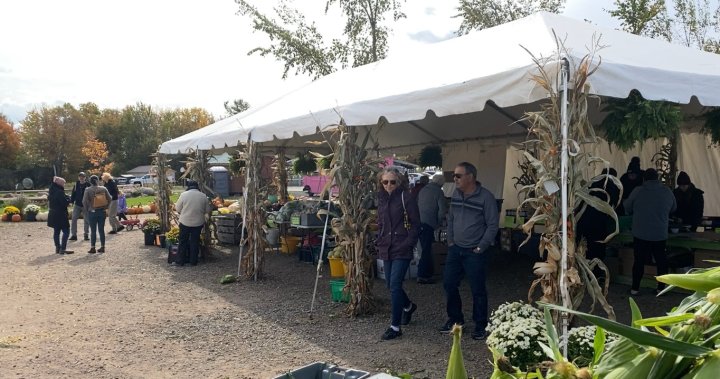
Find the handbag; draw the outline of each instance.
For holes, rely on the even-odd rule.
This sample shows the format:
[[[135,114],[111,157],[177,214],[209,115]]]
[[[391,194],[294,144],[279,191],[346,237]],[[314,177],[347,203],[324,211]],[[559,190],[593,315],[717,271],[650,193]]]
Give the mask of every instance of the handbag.
[[[108,202],[106,196],[105,198],[105,194],[101,192],[102,193],[96,193],[93,199],[93,203],[92,204],[93,208],[97,209],[98,208],[104,208],[108,206]]]

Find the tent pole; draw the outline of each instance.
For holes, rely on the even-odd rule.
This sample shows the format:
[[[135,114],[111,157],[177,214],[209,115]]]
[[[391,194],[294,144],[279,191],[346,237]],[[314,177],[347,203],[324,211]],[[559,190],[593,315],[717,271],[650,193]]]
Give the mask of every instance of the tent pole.
[[[563,306],[567,308],[571,307],[566,281],[568,246],[567,226],[568,218],[568,142],[568,120],[567,109],[569,70],[569,63],[567,59],[563,57],[560,62],[561,64],[561,86],[562,90],[561,99],[561,130],[562,134],[561,157],[561,192],[562,214],[562,239],[560,283],[560,287]],[[561,314],[562,326],[562,336],[563,356],[567,358],[568,320],[568,314],[564,312]]]
[[[317,265],[315,282],[311,304],[310,313],[312,314],[314,308],[314,304],[316,296],[317,289],[320,273],[323,262],[323,256],[325,249],[328,222],[330,218],[331,201],[328,198],[328,205],[326,217],[323,231],[323,235],[321,245],[321,249],[320,251]]]

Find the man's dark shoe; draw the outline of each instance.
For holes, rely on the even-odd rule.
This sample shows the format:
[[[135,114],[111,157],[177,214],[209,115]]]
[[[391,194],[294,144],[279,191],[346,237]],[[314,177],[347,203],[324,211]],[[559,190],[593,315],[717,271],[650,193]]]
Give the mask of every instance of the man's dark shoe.
[[[74,254],[74,251],[70,250],[63,250],[59,253],[62,254]]]
[[[113,230],[112,230],[107,233],[109,234],[117,234],[117,231]]]
[[[417,282],[419,284],[434,284],[435,282],[436,281],[431,278],[426,278],[418,277]]]
[[[402,331],[396,331],[392,328],[388,328],[384,333],[381,338],[383,339],[381,340],[391,340],[399,337],[402,336]]]
[[[103,246],[101,247],[97,250],[97,253],[105,253],[105,247]]]
[[[95,247],[92,247],[88,252],[88,254],[95,254],[96,252],[96,251]]]
[[[410,310],[406,311],[404,309],[401,318],[401,325],[407,325],[411,322],[412,314],[417,310],[417,306],[415,303],[411,303],[411,305]]]
[[[484,329],[476,328],[474,332],[471,335],[472,339],[477,340],[484,340],[486,337],[486,333]]]
[[[77,237],[78,236],[74,235],[68,238],[70,239],[67,240],[73,241],[77,241]]]
[[[449,320],[438,330],[443,333],[449,333],[451,332],[454,325],[455,324],[459,324],[461,327],[465,324],[462,322],[455,322],[451,320]]]

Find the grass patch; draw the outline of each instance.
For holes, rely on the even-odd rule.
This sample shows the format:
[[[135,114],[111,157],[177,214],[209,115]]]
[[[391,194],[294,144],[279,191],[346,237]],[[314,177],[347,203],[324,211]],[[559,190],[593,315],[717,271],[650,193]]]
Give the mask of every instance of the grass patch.
[[[141,205],[140,206],[148,205],[151,203],[155,202],[155,196],[149,196],[145,196],[135,197],[126,197],[127,206],[129,207]],[[170,198],[170,202],[174,203],[178,200],[179,194],[173,193]]]

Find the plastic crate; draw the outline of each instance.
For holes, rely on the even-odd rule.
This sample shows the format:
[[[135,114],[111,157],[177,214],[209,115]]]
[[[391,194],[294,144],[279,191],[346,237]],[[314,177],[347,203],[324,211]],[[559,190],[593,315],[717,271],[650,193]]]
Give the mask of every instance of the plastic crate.
[[[365,379],[369,376],[368,372],[352,369],[346,369],[330,364],[322,362],[317,362],[311,364],[284,374],[275,377],[274,379],[355,379]]]
[[[349,294],[344,294],[343,289],[345,285],[345,279],[336,279],[330,281],[332,301],[339,302],[349,302],[350,298]]]

